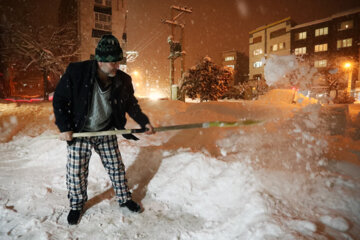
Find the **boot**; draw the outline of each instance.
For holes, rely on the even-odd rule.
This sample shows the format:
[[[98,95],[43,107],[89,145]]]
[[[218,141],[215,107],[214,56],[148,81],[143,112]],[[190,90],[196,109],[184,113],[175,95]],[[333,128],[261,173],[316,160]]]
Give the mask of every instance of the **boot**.
[[[81,212],[83,211],[80,210],[70,210],[70,211],[68,215],[67,220],[69,225],[74,225],[78,224],[81,216]]]
[[[133,201],[133,200],[129,200],[124,203],[120,204],[120,207],[127,207],[130,211],[135,212],[140,212],[141,210],[141,209],[140,205]]]

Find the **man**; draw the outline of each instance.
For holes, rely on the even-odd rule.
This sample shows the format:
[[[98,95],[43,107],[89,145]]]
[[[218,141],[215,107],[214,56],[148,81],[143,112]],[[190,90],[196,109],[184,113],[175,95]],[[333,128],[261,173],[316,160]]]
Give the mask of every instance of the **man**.
[[[110,177],[118,201],[121,207],[127,207],[130,211],[137,212],[141,210],[140,206],[132,200],[125,175],[125,168],[119,150],[116,136],[105,136],[74,138],[72,136],[74,132],[90,132],[114,129],[124,129],[126,122],[125,112],[143,128],[147,128],[147,134],[153,134],[154,130],[147,117],[141,110],[135,97],[130,76],[118,69],[123,56],[122,50],[117,39],[112,35],[104,35],[97,45],[95,52],[95,60],[74,63],[70,63],[64,74],[61,78],[56,88],[53,100],[53,107],[56,121],[55,122],[60,131],[60,140],[67,140],[67,169],[66,180],[71,209],[68,215],[68,223],[72,225],[78,223],[85,203],[87,199],[87,182],[89,161],[92,147],[99,154],[102,162]],[[127,133],[124,137],[128,139],[139,140],[133,135]]]

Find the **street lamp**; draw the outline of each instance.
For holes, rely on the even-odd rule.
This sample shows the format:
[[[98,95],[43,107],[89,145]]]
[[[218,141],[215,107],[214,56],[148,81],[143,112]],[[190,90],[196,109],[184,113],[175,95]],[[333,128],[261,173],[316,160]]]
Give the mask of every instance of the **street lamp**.
[[[346,62],[344,65],[344,67],[348,72],[348,85],[347,92],[348,92],[350,96],[352,96],[351,92],[352,88],[352,64],[350,62]]]
[[[135,70],[134,72],[133,70],[133,74],[136,78],[137,77],[139,76],[139,72]]]
[[[351,68],[351,66],[352,66],[350,62],[347,62],[344,64],[344,68],[347,69]]]

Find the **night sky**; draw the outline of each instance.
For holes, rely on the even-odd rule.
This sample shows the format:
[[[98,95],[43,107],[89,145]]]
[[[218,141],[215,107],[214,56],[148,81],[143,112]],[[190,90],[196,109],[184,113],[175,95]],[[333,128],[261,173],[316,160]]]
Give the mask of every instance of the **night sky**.
[[[234,49],[248,54],[249,32],[260,26],[274,22],[290,16],[298,24],[328,17],[332,14],[360,7],[360,0],[221,0],[198,0],[194,1],[188,0],[128,0],[128,50],[139,50],[140,55],[134,63],[129,64],[130,71],[136,70],[140,72],[150,80],[160,79],[161,82],[169,77],[169,62],[167,58],[169,54],[169,46],[166,40],[170,32],[170,26],[161,23],[161,19],[170,19],[170,6],[175,5],[191,7],[194,12],[190,14],[185,14],[180,18],[179,22],[185,23],[185,49],[187,53],[186,68],[193,66],[204,56],[209,55],[217,64],[221,64],[221,52]],[[179,70],[180,59],[177,59],[177,66]],[[180,36],[178,32],[175,38]]]
[[[328,17],[332,14],[360,7],[360,0],[124,0],[127,5],[128,13],[127,33],[128,37],[128,50],[138,50],[140,54],[135,62],[128,64],[130,73],[135,70],[151,82],[158,80],[161,82],[168,81],[169,75],[169,46],[166,39],[170,34],[170,26],[161,23],[161,19],[170,19],[170,5],[186,6],[193,9],[193,13],[183,15],[178,21],[185,24],[185,49],[187,53],[186,62],[186,70],[194,65],[203,57],[207,55],[211,57],[215,63],[221,64],[221,52],[236,49],[248,55],[249,32],[259,27],[282,19],[290,16],[297,24]],[[55,6],[52,1],[44,0],[35,0],[37,4],[33,5],[33,1],[25,0],[0,0],[1,4],[8,5],[17,8],[25,3],[29,4],[42,14],[34,14],[34,18],[38,20],[38,24],[56,24],[58,14],[54,14]],[[177,73],[175,77],[179,79],[180,59],[176,59]],[[179,38],[180,34],[176,31],[175,38]],[[42,19],[46,17],[46,22]]]

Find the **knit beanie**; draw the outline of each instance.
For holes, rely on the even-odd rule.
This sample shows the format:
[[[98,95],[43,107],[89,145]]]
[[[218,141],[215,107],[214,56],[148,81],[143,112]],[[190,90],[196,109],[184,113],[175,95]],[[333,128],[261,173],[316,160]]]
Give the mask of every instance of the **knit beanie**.
[[[112,35],[103,35],[97,46],[95,50],[95,59],[99,62],[114,62],[121,61],[123,58],[123,53],[117,38]]]

